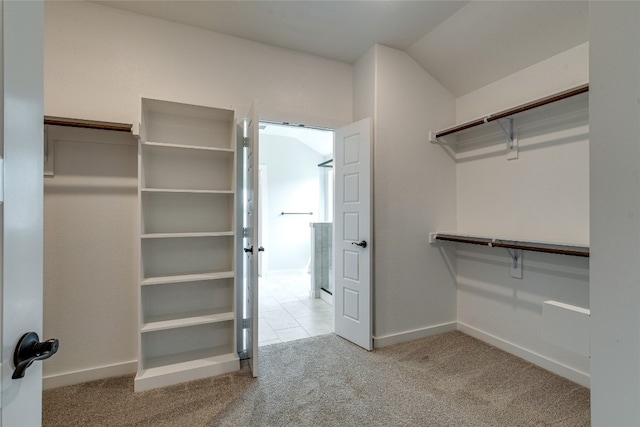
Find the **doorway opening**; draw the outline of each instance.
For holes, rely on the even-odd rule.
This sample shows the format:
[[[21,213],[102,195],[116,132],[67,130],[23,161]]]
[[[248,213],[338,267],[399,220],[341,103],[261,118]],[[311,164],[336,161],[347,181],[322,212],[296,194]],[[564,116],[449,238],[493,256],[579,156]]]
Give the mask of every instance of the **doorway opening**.
[[[332,255],[333,195],[333,130],[312,128],[284,123],[260,122],[259,131],[260,144],[259,199],[260,246],[266,247],[265,252],[259,252],[259,346],[295,340],[334,332]]]

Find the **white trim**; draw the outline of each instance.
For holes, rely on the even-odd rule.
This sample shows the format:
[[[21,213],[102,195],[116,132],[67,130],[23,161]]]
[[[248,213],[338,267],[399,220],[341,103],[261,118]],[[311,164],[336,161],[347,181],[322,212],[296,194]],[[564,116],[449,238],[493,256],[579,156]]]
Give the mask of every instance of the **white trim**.
[[[56,388],[69,385],[73,385],[90,381],[130,374],[135,374],[137,370],[137,360],[132,361],[86,369],[82,370],[51,375],[43,377],[43,390]]]
[[[590,374],[582,372],[537,353],[490,334],[484,332],[458,321],[458,330],[464,333],[496,347],[545,369],[553,373],[568,379],[585,387],[590,388]]]
[[[382,336],[373,336],[374,344],[374,348],[379,348],[410,341],[430,336],[453,331],[458,329],[457,322],[450,322],[418,329]]]

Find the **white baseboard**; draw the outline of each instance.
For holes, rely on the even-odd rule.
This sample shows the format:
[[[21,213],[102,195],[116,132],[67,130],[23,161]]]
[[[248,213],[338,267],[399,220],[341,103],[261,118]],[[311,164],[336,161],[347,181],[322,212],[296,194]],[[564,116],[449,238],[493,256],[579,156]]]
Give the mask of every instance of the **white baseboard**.
[[[43,388],[44,390],[82,383],[95,380],[135,373],[137,370],[137,360],[126,362],[82,370],[51,375],[43,377]]]
[[[373,336],[374,344],[374,348],[378,348],[410,341],[434,335],[457,330],[457,322],[451,322],[447,323],[441,324],[418,329],[382,336]]]
[[[585,387],[590,388],[590,374],[582,372],[527,349],[492,335],[460,322],[457,322],[458,330],[466,334],[478,339],[543,368],[553,373],[568,379]]]
[[[451,322],[427,327],[383,336],[374,337],[374,348],[379,348],[410,341],[438,334],[459,330],[464,333],[496,347],[588,388],[590,387],[590,374],[582,372],[524,348],[460,322]],[[50,375],[43,378],[43,389],[49,389],[101,379],[135,373],[137,369],[137,360],[126,362],[66,373]]]

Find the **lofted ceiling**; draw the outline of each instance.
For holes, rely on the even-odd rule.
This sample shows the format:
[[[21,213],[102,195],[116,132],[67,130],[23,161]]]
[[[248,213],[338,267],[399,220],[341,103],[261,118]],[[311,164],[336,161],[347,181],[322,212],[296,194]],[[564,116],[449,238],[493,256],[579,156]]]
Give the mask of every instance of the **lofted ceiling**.
[[[221,33],[352,64],[376,43],[405,51],[428,72],[456,96],[463,95],[549,57],[588,41],[588,5],[586,1],[473,1],[343,0],[249,1],[133,0],[93,1],[108,6]]]

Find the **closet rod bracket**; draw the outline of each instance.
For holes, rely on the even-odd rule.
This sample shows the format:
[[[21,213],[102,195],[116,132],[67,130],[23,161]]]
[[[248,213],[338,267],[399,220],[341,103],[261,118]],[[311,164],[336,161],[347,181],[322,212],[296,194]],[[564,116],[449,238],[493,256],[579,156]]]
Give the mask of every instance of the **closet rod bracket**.
[[[429,142],[433,144],[441,145],[445,146],[449,144],[448,143],[445,139],[444,137],[439,137],[437,136],[437,132],[433,131],[432,130],[429,134]]]
[[[503,124],[499,118],[494,120],[498,125],[502,131],[507,141],[506,154],[507,160],[512,160],[518,158],[518,149],[517,138],[515,137],[514,124],[514,118],[510,117],[505,119],[509,121],[509,129],[507,130]],[[489,122],[491,116],[486,116],[484,119],[485,124]]]
[[[507,253],[509,254],[512,259],[513,263],[513,268],[517,268],[519,260],[517,251],[512,251],[511,249],[507,248],[506,249]]]
[[[516,249],[505,248],[512,260],[510,267],[510,273],[511,277],[522,279],[522,250]]]

